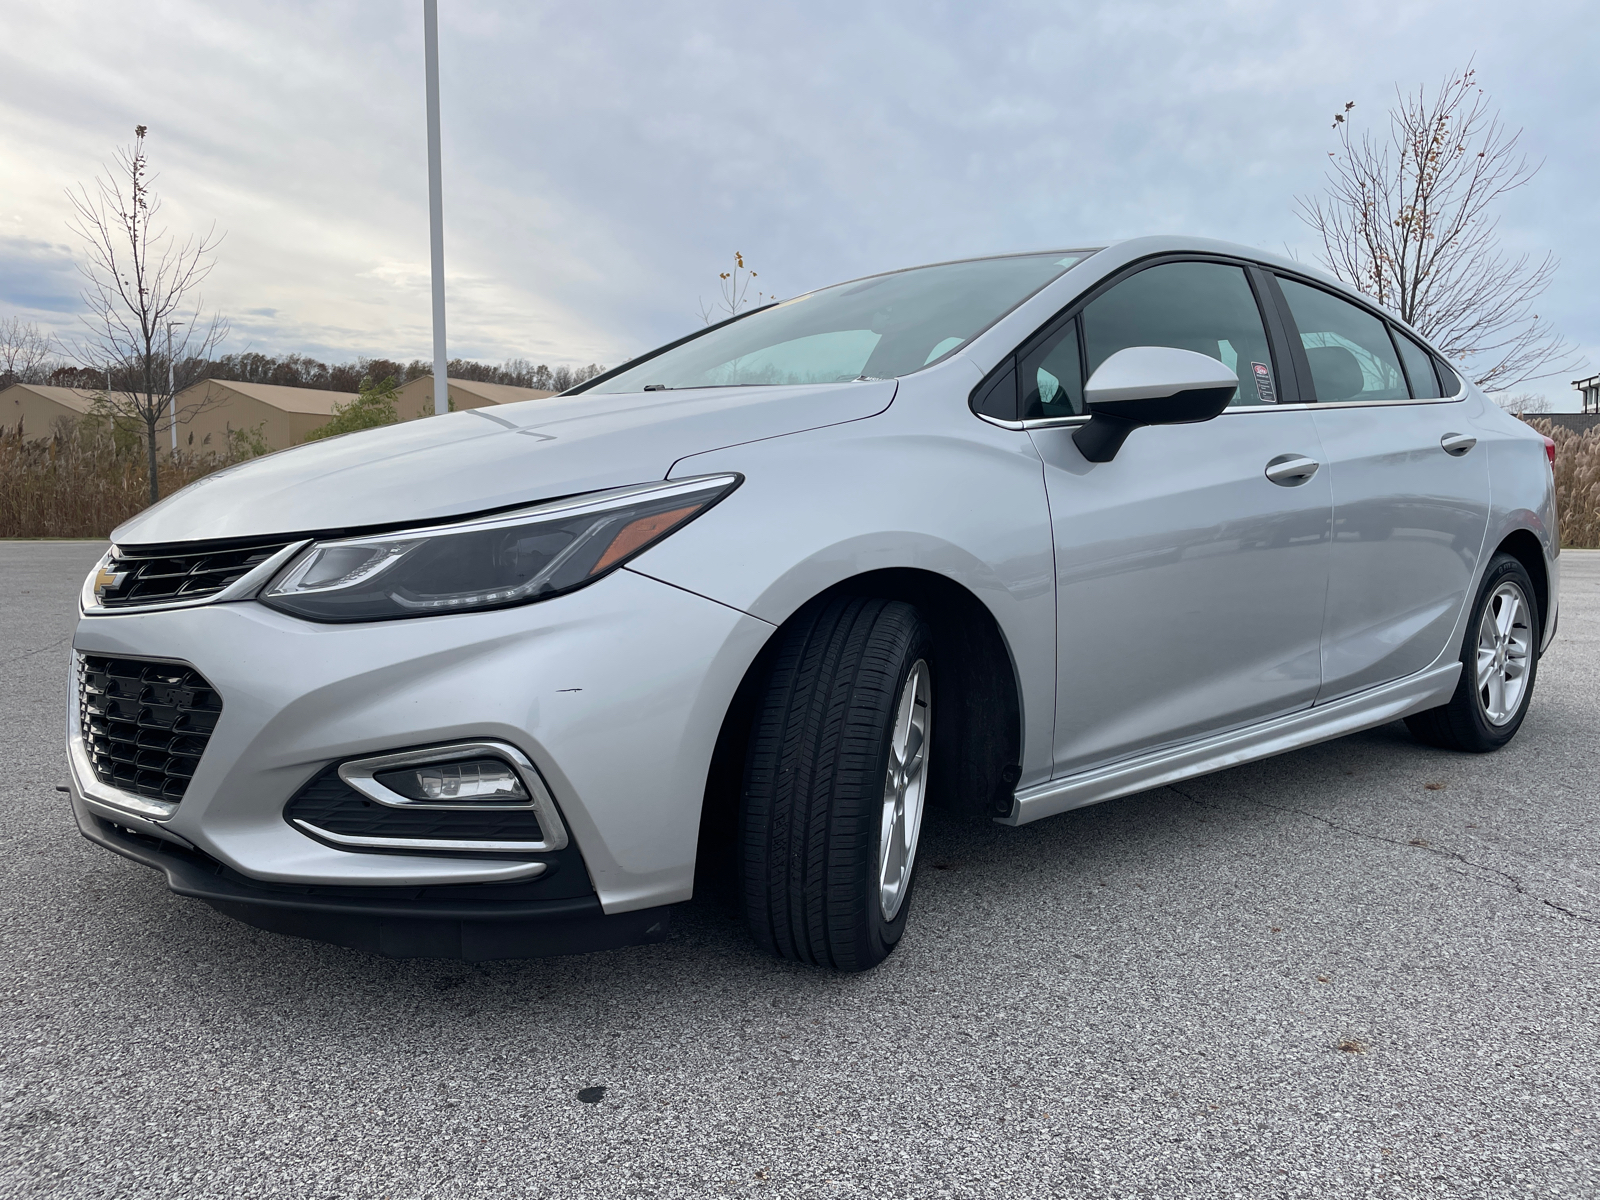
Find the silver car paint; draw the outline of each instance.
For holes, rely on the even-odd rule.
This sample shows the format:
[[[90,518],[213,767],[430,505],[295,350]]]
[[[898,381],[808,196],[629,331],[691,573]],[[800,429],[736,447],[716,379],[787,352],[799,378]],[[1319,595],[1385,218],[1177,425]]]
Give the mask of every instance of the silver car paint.
[[[1444,649],[1470,594],[1488,525],[1489,485],[1487,448],[1479,445],[1458,458],[1445,452],[1440,443],[1448,433],[1468,432],[1484,402],[1471,396],[1453,402],[1325,406],[1312,412],[1322,438],[1333,489],[1334,539],[1322,655],[1324,679],[1319,699],[1326,701],[1414,673],[1435,660]]]
[[[560,396],[412,421],[302,445],[210,475],[128,520],[111,535],[116,543],[156,545],[199,539],[246,537],[435,520],[663,478],[675,458],[708,448],[782,435],[815,426],[866,418],[888,407],[896,386],[891,380],[818,387],[723,389],[593,396]]]
[[[1054,773],[1067,774],[1150,748],[1265,719],[1312,705],[1321,681],[1319,654],[1329,570],[1329,480],[1323,469],[1298,486],[1275,485],[1264,475],[1269,461],[1286,453],[1323,458],[1311,412],[1260,407],[1233,409],[1207,423],[1137,429],[1110,463],[1087,463],[1071,441],[1071,427],[1037,429],[1031,435],[1044,459],[1054,530],[1059,638]]]
[[[282,816],[287,798],[331,761],[402,748],[478,739],[507,740],[534,761],[550,788],[608,912],[685,899],[691,892],[699,810],[711,751],[729,696],[773,627],[757,619],[623,569],[579,592],[531,605],[485,613],[341,626],[305,623],[252,602],[85,619],[74,641],[85,652],[181,659],[194,665],[224,696],[224,711],[185,798],[166,827],[249,877],[288,883],[420,884],[494,879],[506,876],[506,864],[485,860],[347,852],[323,845],[291,827]]]
[[[968,588],[993,614],[1009,647],[1023,706],[1023,771],[1014,823],[1390,719],[1449,694],[1466,605],[1428,670],[1351,698],[1079,771],[1069,736],[1056,777],[1057,612],[1052,578],[1082,565],[1057,562],[1039,433],[996,427],[967,410],[967,393],[998,360],[1047,319],[1112,272],[1153,253],[1223,252],[1302,272],[1301,265],[1224,243],[1148,237],[1096,252],[945,361],[901,380],[783,389],[718,389],[528,402],[483,415],[461,413],[284,452],[186,490],[117,530],[120,541],[147,544],[429,520],[653,478],[737,469],[747,482],[725,502],[601,582],[565,597],[512,609],[361,626],[312,626],[249,603],[84,618],[73,641],[78,649],[187,660],[223,692],[225,712],[189,793],[167,827],[248,875],[267,880],[392,883],[493,877],[493,863],[338,852],[300,835],[281,818],[287,796],[328,761],[443,740],[500,737],[526,752],[549,782],[608,912],[676,901],[690,894],[699,811],[711,749],[736,685],[776,626],[822,589],[866,571],[894,566],[934,571]],[[1548,469],[1538,437],[1475,394],[1492,483],[1487,528],[1472,587],[1494,546],[1516,529],[1539,537],[1554,581],[1554,518]],[[1243,715],[1303,703],[1301,628],[1276,630],[1277,652],[1257,658],[1256,677],[1289,663],[1277,700],[1252,709],[1235,680],[1170,713],[1175,728],[1208,729],[1219,693]],[[1101,666],[1156,681],[1171,646],[1128,640],[1128,661]],[[1154,437],[1177,429],[1135,433],[1175,457],[1168,471],[1188,471],[1197,442]],[[1292,418],[1291,407],[1265,414],[1225,414],[1211,426]],[[1102,757],[1151,736],[1148,729],[1129,738],[1103,735]],[[1226,540],[1216,530],[1190,534],[1187,553]],[[1265,486],[1273,502],[1305,489]]]
[[[1026,436],[974,419],[966,398],[980,377],[958,358],[902,379],[894,405],[870,421],[831,426],[787,438],[687,457],[673,466],[674,479],[713,473],[736,461],[747,479],[734,497],[634,560],[634,569],[745,611],[777,626],[820,592],[857,575],[890,568],[921,569],[955,580],[978,597],[992,613],[1011,651],[1023,713],[1023,780],[1047,779],[1051,769],[1055,659],[1050,528],[1040,460]]]

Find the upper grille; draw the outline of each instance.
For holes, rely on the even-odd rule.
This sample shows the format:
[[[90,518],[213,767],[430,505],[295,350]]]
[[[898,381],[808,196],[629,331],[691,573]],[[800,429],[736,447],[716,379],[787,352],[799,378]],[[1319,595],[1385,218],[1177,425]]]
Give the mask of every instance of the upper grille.
[[[223,708],[220,696],[195,669],[180,663],[81,655],[79,663],[80,729],[92,768],[101,783],[144,797],[174,803],[181,800]]]
[[[98,602],[105,607],[144,605],[166,601],[199,599],[218,593],[290,543],[286,540],[235,548],[158,554],[118,550],[109,567],[116,580],[97,591]]]

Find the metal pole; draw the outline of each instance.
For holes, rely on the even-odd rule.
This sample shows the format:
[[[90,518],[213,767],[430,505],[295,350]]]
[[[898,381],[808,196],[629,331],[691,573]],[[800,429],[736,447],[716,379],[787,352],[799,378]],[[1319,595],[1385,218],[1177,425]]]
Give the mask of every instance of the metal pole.
[[[448,390],[445,315],[443,228],[442,217],[442,183],[439,98],[437,0],[424,0],[426,97],[431,239],[431,260],[434,358],[434,414],[448,412]]]

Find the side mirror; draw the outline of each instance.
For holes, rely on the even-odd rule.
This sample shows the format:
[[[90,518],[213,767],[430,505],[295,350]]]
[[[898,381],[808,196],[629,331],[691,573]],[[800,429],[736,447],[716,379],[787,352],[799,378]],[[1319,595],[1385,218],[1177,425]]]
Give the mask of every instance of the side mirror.
[[[1085,384],[1085,403],[1092,416],[1090,422],[1074,431],[1073,440],[1088,462],[1106,462],[1113,459],[1132,430],[1143,425],[1190,423],[1211,420],[1225,409],[1239,383],[1236,374],[1218,360],[1197,352],[1167,347],[1139,346],[1122,349],[1106,359]]]

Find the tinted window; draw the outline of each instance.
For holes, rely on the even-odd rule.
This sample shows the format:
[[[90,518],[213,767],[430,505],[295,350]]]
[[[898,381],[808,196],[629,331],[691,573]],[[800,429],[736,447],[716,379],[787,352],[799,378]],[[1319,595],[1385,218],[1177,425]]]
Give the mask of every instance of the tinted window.
[[[1454,396],[1461,390],[1462,386],[1460,379],[1452,369],[1441,360],[1435,359],[1434,364],[1445,396]]]
[[[585,390],[598,393],[639,392],[652,385],[670,388],[831,383],[865,377],[888,378],[909,373],[956,349],[1078,262],[1084,255],[1055,252],[943,264],[876,276],[808,293],[707,332]]]
[[[1277,391],[1266,332],[1252,291],[1243,268],[1217,263],[1170,263],[1143,270],[1091,302],[1082,312],[1082,326],[1089,374],[1114,353],[1130,346],[1167,346],[1195,351],[1217,359],[1233,370],[1242,383],[1230,403],[1235,405],[1271,402]]]
[[[1323,290],[1288,279],[1279,280],[1300,335],[1313,379],[1318,402],[1401,400],[1410,398],[1386,324],[1374,315]]]
[[[1024,419],[1033,419],[1080,415],[1084,413],[1081,364],[1077,321],[1073,320],[1025,356],[1022,361],[1022,406]]]
[[[1399,350],[1413,397],[1421,399],[1439,398],[1441,394],[1435,374],[1431,357],[1423,347],[1399,329],[1393,329],[1395,343]]]

